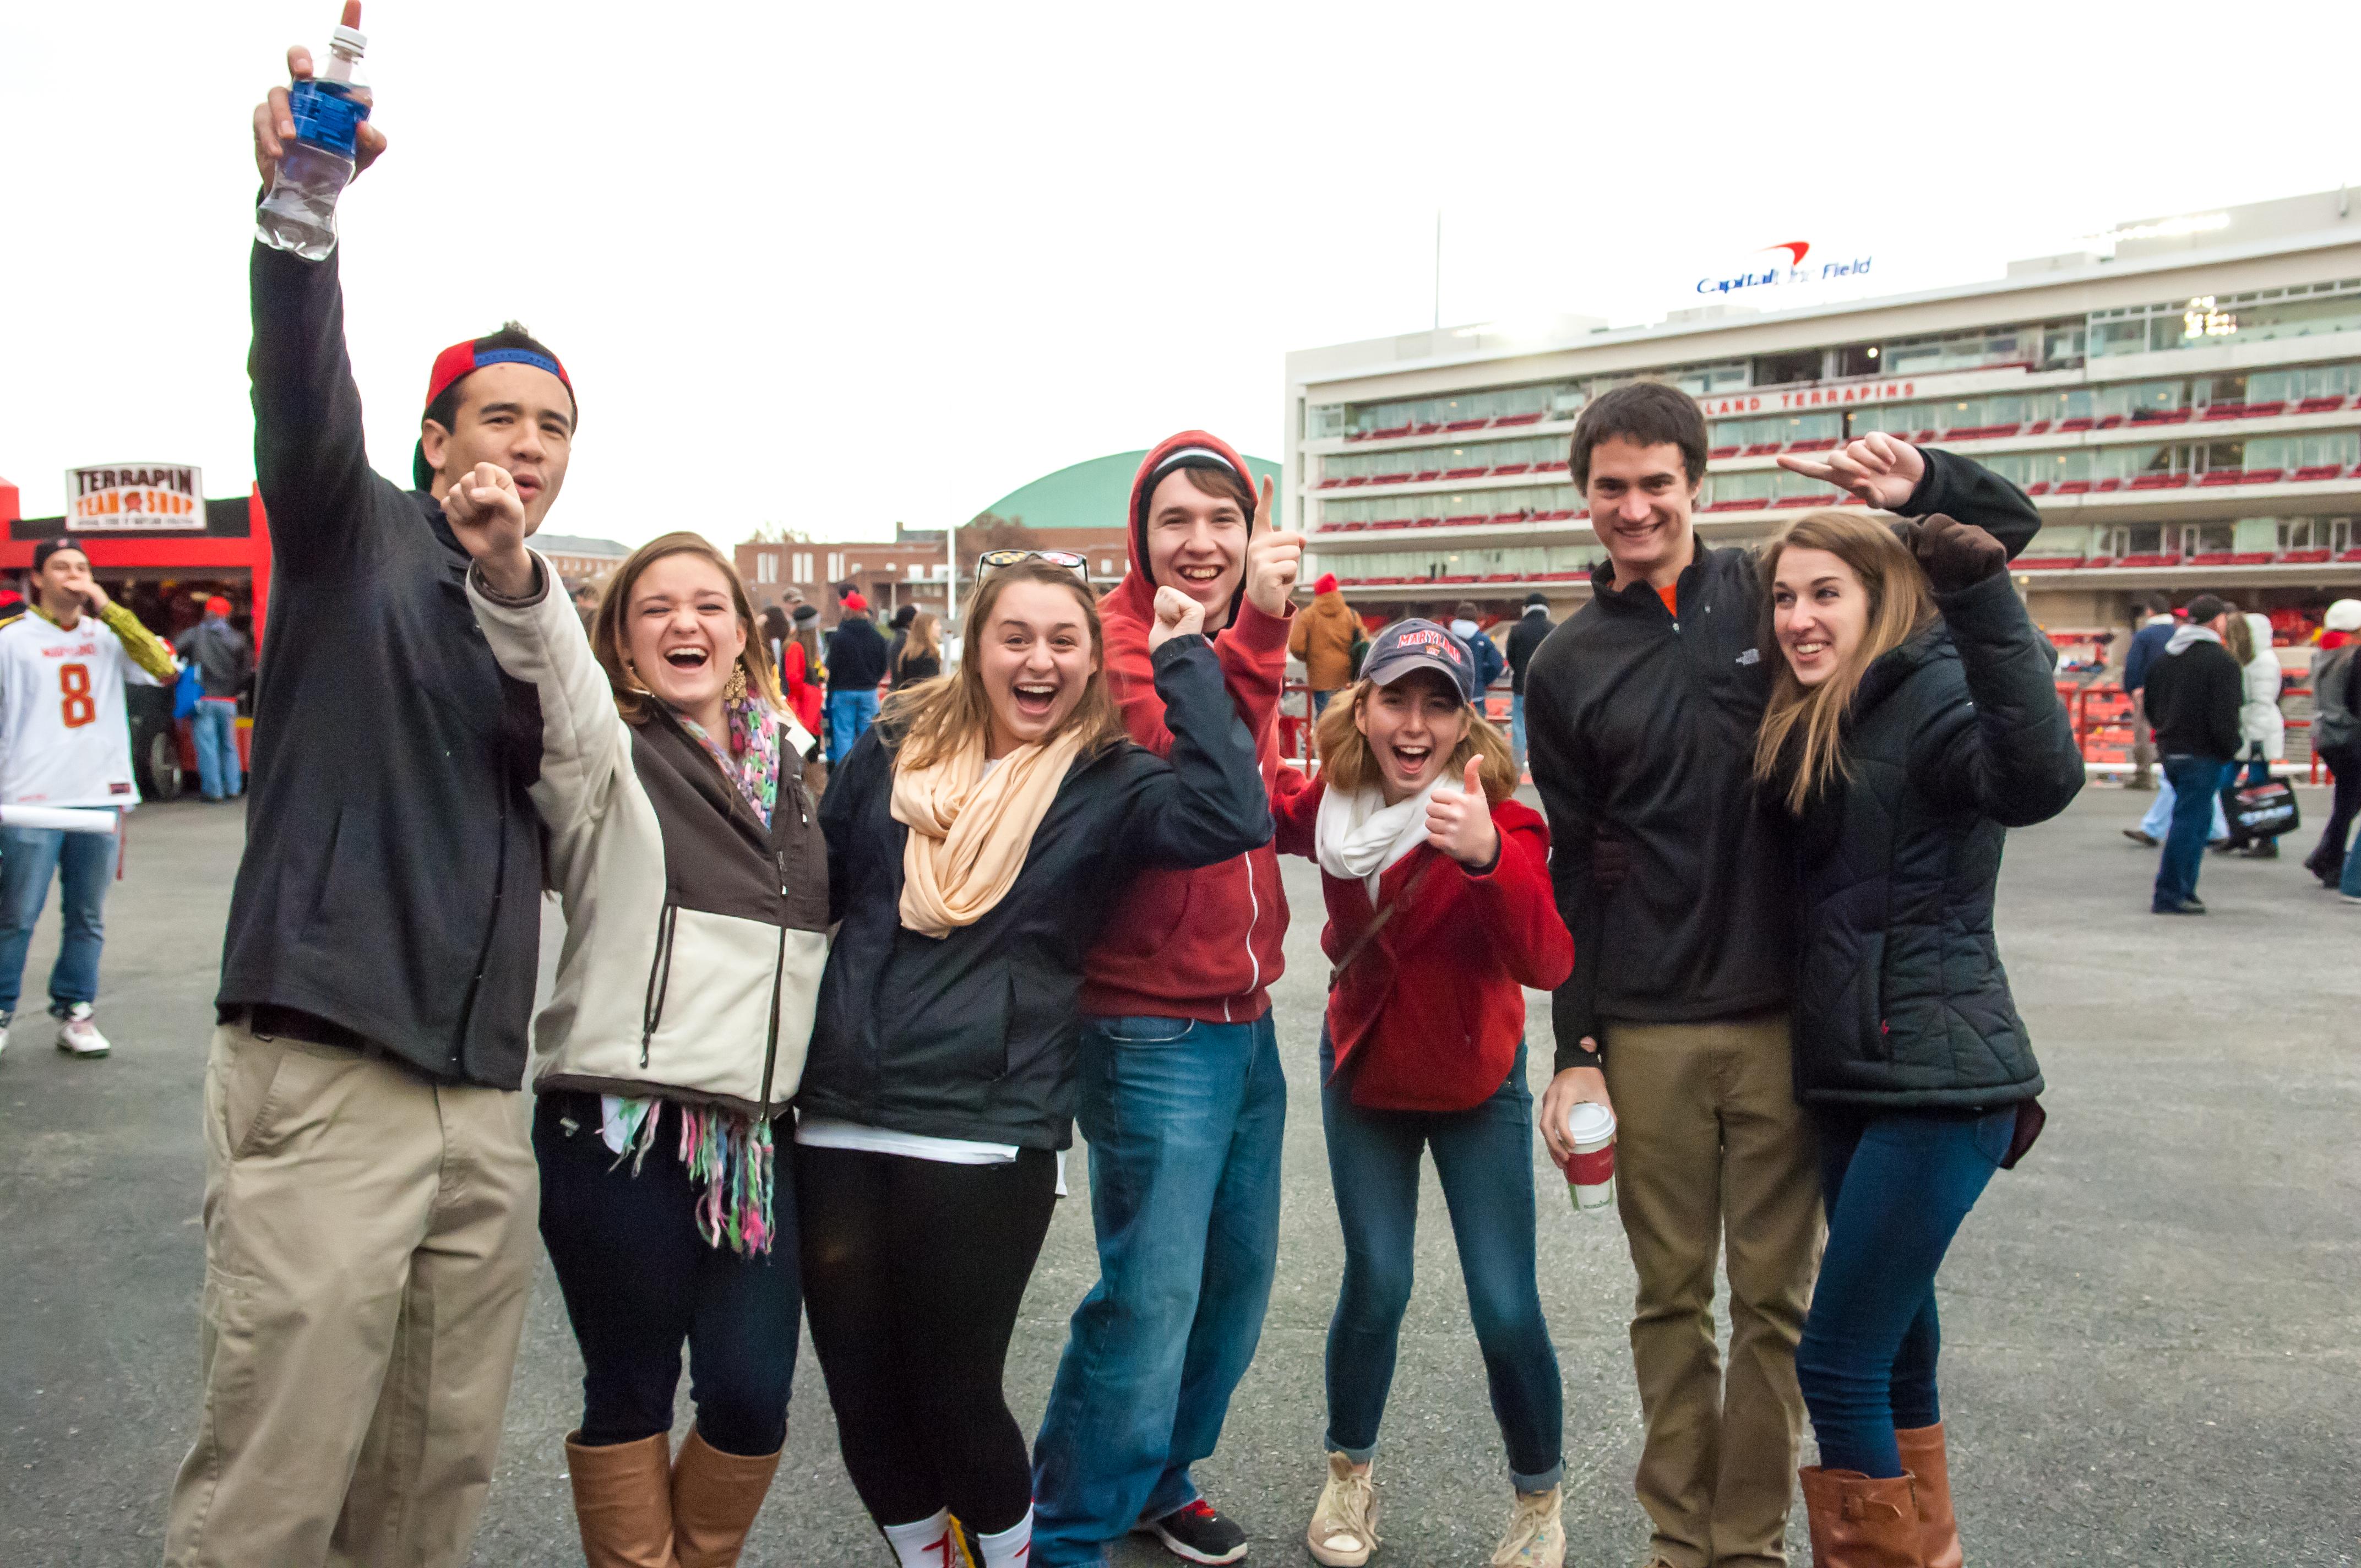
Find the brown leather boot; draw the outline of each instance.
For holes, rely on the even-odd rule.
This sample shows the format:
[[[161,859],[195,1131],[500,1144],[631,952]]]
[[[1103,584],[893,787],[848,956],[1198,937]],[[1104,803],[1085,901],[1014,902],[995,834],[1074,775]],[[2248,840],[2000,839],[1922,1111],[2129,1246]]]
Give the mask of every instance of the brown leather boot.
[[[762,1456],[737,1456],[711,1448],[693,1428],[683,1444],[671,1475],[671,1515],[675,1536],[679,1568],[734,1568],[746,1537],[760,1510],[781,1458],[779,1451]]]
[[[580,1445],[578,1431],[566,1439],[566,1452],[583,1552],[588,1568],[675,1568],[668,1434],[660,1433],[632,1443],[594,1447]]]
[[[1924,1568],[1963,1568],[1963,1552],[1959,1535],[1949,1478],[1945,1430],[1940,1422],[1926,1428],[1896,1431],[1895,1435],[1904,1468],[1915,1477]]]
[[[1911,1477],[1871,1478],[1859,1473],[1808,1467],[1798,1472],[1806,1508],[1815,1568],[1923,1568]]]

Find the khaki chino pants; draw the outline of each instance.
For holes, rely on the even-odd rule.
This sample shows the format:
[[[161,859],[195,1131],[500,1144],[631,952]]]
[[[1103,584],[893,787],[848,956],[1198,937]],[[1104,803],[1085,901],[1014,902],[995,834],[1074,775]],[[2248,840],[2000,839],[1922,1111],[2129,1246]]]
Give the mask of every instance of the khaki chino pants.
[[[203,1406],[199,1432],[172,1488],[165,1557],[170,1568],[310,1568],[323,1564],[439,1568],[464,1561],[489,1483],[533,1273],[538,1178],[514,1091],[437,1085],[380,1058],[224,1025],[214,1033],[206,1072],[205,1274],[201,1326]]]
[[[1784,1564],[1785,1527],[1806,1411],[1793,1368],[1824,1235],[1815,1139],[1792,1088],[1789,1021],[1784,1014],[1692,1025],[1607,1024],[1605,1072],[1618,1120],[1617,1202],[1639,1279],[1631,1337],[1646,1430],[1635,1491],[1653,1523],[1653,1551],[1677,1568]],[[1732,1332],[1726,1376],[1716,1341],[1712,1307],[1716,1258],[1726,1248]]]

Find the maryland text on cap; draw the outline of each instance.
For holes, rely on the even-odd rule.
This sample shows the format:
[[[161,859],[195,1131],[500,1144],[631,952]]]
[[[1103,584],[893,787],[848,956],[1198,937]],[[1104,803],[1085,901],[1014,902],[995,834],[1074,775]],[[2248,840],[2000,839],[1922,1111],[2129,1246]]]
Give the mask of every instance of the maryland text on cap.
[[[1477,691],[1471,652],[1458,637],[1432,620],[1412,618],[1392,623],[1378,633],[1364,663],[1364,676],[1377,685],[1387,685],[1416,667],[1436,669],[1452,679],[1463,701],[1474,702]]]

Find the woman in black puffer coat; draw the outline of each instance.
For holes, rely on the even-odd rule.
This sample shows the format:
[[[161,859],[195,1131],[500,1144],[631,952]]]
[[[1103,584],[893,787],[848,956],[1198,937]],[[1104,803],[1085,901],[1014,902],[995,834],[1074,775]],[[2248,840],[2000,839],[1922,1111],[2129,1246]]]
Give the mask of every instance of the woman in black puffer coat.
[[[1995,948],[1992,911],[2005,828],[2055,817],[2081,787],[2083,764],[2052,681],[2053,658],[2008,582],[2004,547],[1982,530],[1938,515],[1918,527],[1910,543],[1867,516],[1830,511],[1803,517],[1766,550],[1763,568],[1770,627],[1783,657],[1758,745],[1757,773],[1795,813],[1806,921],[1794,1015],[1797,1091],[1819,1124],[1829,1238],[1795,1365],[1819,1442],[1821,1466],[1802,1473],[1816,1559],[1824,1568],[1959,1567],[1935,1377],[1939,1336],[1933,1281],[1952,1236],[2025,1126],[2037,1126],[2042,1080]]]

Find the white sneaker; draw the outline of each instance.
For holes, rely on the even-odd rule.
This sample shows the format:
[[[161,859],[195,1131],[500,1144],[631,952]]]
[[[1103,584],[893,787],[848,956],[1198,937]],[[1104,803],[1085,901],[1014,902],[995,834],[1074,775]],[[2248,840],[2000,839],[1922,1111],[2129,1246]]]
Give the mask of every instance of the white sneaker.
[[[0,1014],[0,1055],[5,1055],[9,1030],[13,1023],[13,1013]]]
[[[56,1047],[60,1051],[79,1058],[97,1058],[106,1057],[111,1049],[110,1044],[93,1024],[93,1008],[89,1003],[78,1003],[71,1007],[61,1023]]]
[[[1489,1560],[1492,1568],[1564,1568],[1566,1542],[1562,1519],[1562,1487],[1554,1487],[1543,1494],[1515,1493],[1511,1516],[1505,1533]]]
[[[1307,1532],[1307,1544],[1313,1560],[1328,1568],[1362,1568],[1380,1541],[1374,1527],[1378,1506],[1369,1470],[1357,1468],[1344,1453],[1329,1453],[1329,1475]]]

